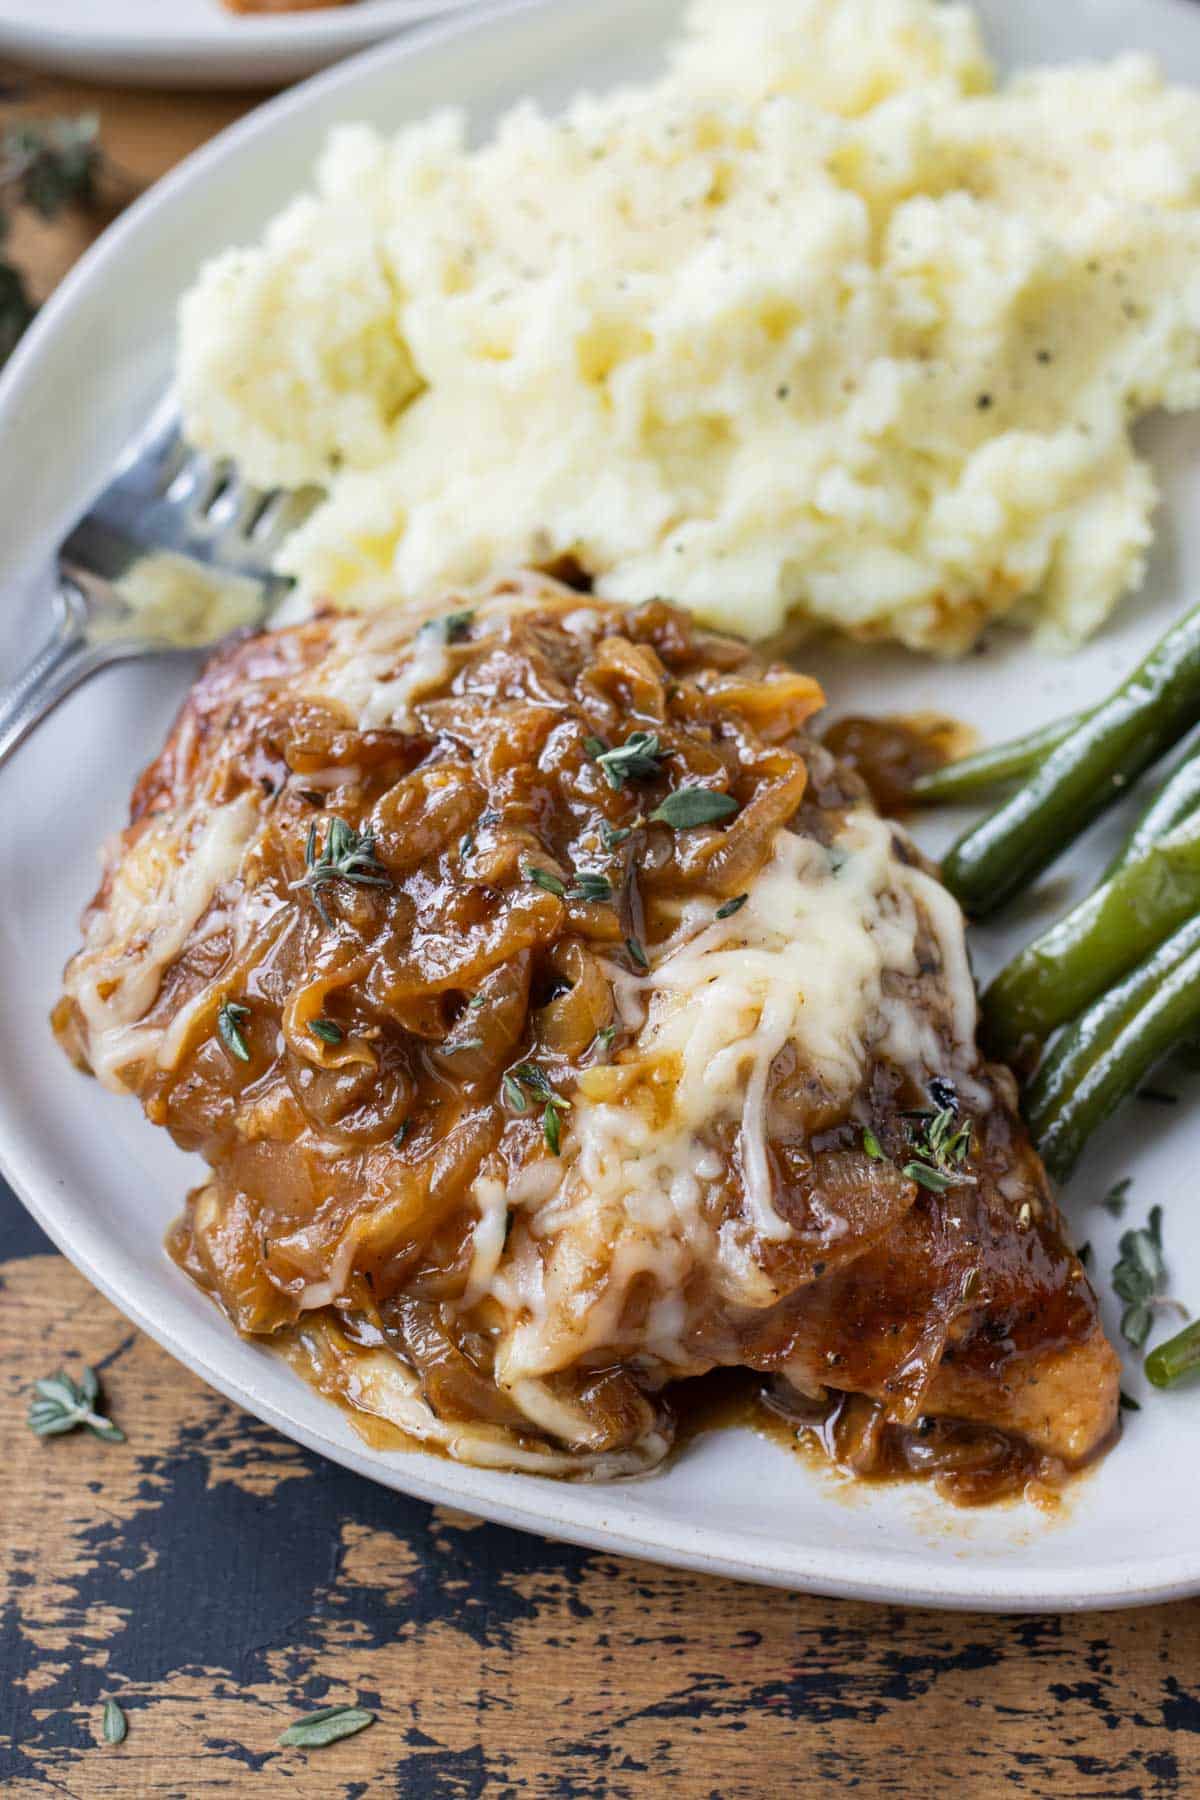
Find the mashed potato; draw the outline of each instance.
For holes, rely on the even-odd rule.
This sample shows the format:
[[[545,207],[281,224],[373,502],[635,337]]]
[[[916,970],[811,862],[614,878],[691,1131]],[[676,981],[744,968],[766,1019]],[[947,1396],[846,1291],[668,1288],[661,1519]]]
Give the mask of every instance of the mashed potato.
[[[791,618],[945,653],[960,651],[997,617],[1034,625],[1040,642],[1067,647],[1095,629],[1142,571],[1156,489],[1128,434],[1139,413],[1200,402],[1200,95],[1168,88],[1146,58],[1027,74],[996,91],[968,9],[931,0],[699,0],[667,74],[654,86],[578,100],[562,119],[520,106],[481,149],[468,149],[463,118],[445,111],[389,140],[362,126],[339,129],[321,160],[314,189],[272,222],[260,247],[231,251],[208,266],[182,306],[181,381],[189,432],[201,446],[234,456],[257,483],[320,484],[327,496],[282,558],[307,596],[366,606],[475,581],[497,566],[574,556],[614,599],[669,595],[716,625],[765,636]]]

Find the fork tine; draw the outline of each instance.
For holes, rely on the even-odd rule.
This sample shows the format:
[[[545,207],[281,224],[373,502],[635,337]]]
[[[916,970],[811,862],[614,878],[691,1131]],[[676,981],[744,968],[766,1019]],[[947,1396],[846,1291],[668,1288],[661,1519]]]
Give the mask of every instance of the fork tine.
[[[319,498],[318,490],[309,488],[296,490],[276,489],[261,497],[261,505],[248,527],[248,538],[256,554],[269,561],[287,536],[302,525],[313,510]]]
[[[184,456],[177,473],[165,491],[164,499],[171,506],[184,509],[189,513],[194,524],[202,524],[212,506],[229,482],[231,464],[213,460],[203,453],[192,450],[183,445]]]
[[[190,454],[177,426],[175,431],[164,440],[157,473],[156,491],[160,498],[168,491],[184,467]]]
[[[159,470],[184,452],[178,403],[173,390],[169,390],[151,412],[143,431],[135,435],[119,458],[113,476],[114,481],[124,481],[135,474],[150,469]]]
[[[258,581],[263,594],[264,610],[288,592],[290,582],[271,573],[271,560],[285,531],[299,521],[309,502],[298,512],[287,494],[265,495],[242,479],[233,461],[211,457],[184,442],[171,395],[153,413],[114,477],[69,533],[60,549],[60,563],[77,581],[81,575],[113,583],[149,554],[162,552],[188,558],[212,570]]]

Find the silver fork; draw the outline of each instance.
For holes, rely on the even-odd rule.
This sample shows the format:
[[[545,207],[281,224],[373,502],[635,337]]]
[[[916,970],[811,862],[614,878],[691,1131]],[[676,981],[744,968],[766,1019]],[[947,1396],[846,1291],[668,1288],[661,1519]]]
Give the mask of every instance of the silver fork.
[[[181,436],[176,401],[169,394],[123,453],[115,475],[62,542],[57,555],[58,580],[50,636],[13,683],[0,686],[0,765],[58,702],[101,668],[128,658],[212,646],[235,624],[260,625],[291,589],[290,581],[271,572],[271,563],[281,541],[312,506],[312,494],[257,490],[240,479],[232,463],[214,461],[187,448]]]

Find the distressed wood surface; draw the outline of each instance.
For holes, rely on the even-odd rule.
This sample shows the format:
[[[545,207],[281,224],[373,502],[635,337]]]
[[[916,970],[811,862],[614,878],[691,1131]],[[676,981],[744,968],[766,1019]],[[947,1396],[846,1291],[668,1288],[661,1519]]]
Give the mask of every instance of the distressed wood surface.
[[[293,1446],[213,1394],[143,1338],[54,1253],[0,1186],[0,1792],[14,1800],[190,1800],[247,1795],[296,1800],[460,1800],[507,1795],[549,1800],[817,1796],[845,1790],[880,1798],[949,1791],[964,1800],[1154,1800],[1200,1793],[1200,1603],[1122,1614],[1006,1619],[899,1611],[793,1596],[648,1567],[494,1528],[382,1490]],[[25,110],[98,110],[108,151],[137,182],[148,182],[246,106],[245,97],[161,96],[36,83],[0,68],[0,121]],[[83,1434],[39,1443],[23,1424],[34,1375],[95,1363],[129,1443],[111,1447]],[[280,1750],[277,1735],[299,1712],[356,1700],[379,1713],[371,1730],[322,1751]],[[22,227],[14,244],[44,296],[95,231],[94,221],[73,221],[51,233]],[[118,1748],[100,1741],[101,1704],[110,1694],[128,1711],[129,1736]]]
[[[825,1601],[663,1570],[495,1528],[382,1490],[295,1447],[212,1393],[139,1334],[29,1231],[26,1255],[0,1267],[0,1543],[0,1791],[19,1800],[62,1794],[85,1800],[201,1800],[225,1794],[351,1800],[366,1794],[432,1800],[514,1795],[574,1800],[825,1795],[842,1790],[909,1799],[919,1788],[982,1800],[1006,1793],[1038,1800],[1152,1800],[1200,1792],[1200,1605],[1057,1619],[954,1616]],[[42,1443],[22,1425],[31,1375],[91,1360],[130,1442],[112,1447],[83,1434]],[[374,1728],[323,1751],[280,1750],[277,1735],[299,1712],[353,1700],[379,1712]],[[117,1748],[99,1742],[101,1703],[111,1694],[128,1711],[129,1738]],[[6,1250],[18,1232],[14,1201],[0,1212]]]

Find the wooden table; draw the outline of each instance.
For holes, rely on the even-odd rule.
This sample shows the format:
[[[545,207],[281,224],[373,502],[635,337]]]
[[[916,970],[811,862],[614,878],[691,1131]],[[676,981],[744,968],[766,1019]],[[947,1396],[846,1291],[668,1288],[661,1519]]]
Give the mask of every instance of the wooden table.
[[[732,1800],[732,1796],[953,1795],[955,1800],[1144,1800],[1200,1794],[1200,1604],[1065,1618],[951,1616],[807,1598],[676,1573],[515,1534],[384,1491],[297,1448],[218,1398],[137,1333],[46,1244],[6,1191],[0,1193],[0,1791],[11,1800],[132,1800],[254,1795],[255,1800],[471,1800],[484,1795],[553,1800]],[[111,155],[145,181],[243,110],[246,99],[70,89],[58,83],[28,96],[37,110],[95,108]],[[97,1366],[129,1443],[111,1447],[83,1434],[41,1443],[22,1423],[33,1377],[86,1362]],[[375,1727],[324,1751],[280,1750],[275,1739],[296,1714],[348,1699],[378,1711]],[[44,292],[88,236],[83,228],[18,237]],[[129,1737],[116,1749],[99,1741],[101,1700],[110,1694],[128,1711]]]

